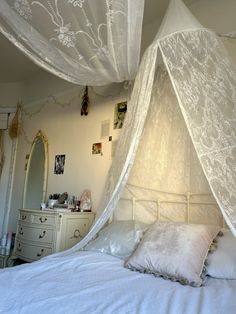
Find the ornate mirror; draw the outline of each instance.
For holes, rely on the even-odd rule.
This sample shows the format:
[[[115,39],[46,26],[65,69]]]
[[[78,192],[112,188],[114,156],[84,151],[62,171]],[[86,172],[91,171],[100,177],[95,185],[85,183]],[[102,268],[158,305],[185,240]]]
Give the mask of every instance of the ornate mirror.
[[[27,166],[25,182],[24,191],[23,204],[23,208],[36,209],[40,208],[41,203],[45,202],[47,184],[48,166],[48,142],[45,136],[41,130],[36,135],[33,142],[30,153]]]

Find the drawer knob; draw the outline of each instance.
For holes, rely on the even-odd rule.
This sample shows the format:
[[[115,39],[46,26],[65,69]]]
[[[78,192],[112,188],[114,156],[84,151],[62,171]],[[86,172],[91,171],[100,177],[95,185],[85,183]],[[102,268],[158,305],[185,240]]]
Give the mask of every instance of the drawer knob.
[[[46,235],[46,231],[45,230],[42,232],[43,233],[39,235],[39,239],[41,239]]]
[[[42,249],[40,250],[42,251],[37,253],[37,257],[43,256],[42,255],[44,251],[44,249]]]
[[[22,215],[21,218],[22,220],[26,220],[27,216],[26,215]]]
[[[39,219],[41,223],[43,223],[47,221],[47,218],[45,217],[40,217]]]
[[[22,244],[18,243],[18,247],[15,249],[19,252],[23,251],[22,250],[21,245]]]
[[[21,235],[25,234],[24,233],[22,228],[21,226],[19,233]]]

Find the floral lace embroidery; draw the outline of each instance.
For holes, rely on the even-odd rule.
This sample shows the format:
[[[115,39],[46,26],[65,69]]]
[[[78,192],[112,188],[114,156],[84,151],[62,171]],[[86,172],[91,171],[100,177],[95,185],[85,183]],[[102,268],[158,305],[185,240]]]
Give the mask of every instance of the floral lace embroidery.
[[[79,36],[85,37],[90,41],[92,50],[95,54],[88,58],[90,62],[95,58],[105,61],[108,56],[109,58],[109,51],[108,47],[102,38],[102,33],[104,28],[111,27],[114,17],[116,13],[122,14],[122,11],[116,12],[112,9],[112,0],[106,0],[105,4],[107,8],[107,12],[106,15],[108,24],[104,23],[100,23],[96,29],[93,28],[93,25],[90,21],[83,7],[85,0],[68,0],[67,3],[80,8],[83,10],[83,15],[85,19],[87,29],[71,30],[72,27],[70,23],[65,24],[64,17],[59,9],[59,5],[57,1],[44,1],[36,0],[31,2],[31,4],[42,8],[47,13],[51,20],[51,21],[56,27],[54,30],[58,36],[49,38],[51,41],[56,40],[64,46],[70,48],[74,48],[77,54],[78,60],[84,59],[76,46]],[[27,19],[32,17],[32,12],[29,4],[27,0],[15,0],[15,8],[20,15]]]
[[[58,37],[59,42],[63,43],[61,44],[68,47],[75,47],[76,39],[76,33],[74,31],[70,31],[71,24],[69,23],[68,25],[62,26],[55,30],[58,34],[57,39]]]
[[[74,7],[79,6],[81,8],[82,8],[85,1],[86,0],[68,0],[68,3],[73,5]]]
[[[31,9],[27,0],[15,0],[14,5],[15,10],[23,17],[26,19],[31,19],[32,17],[32,13]]]

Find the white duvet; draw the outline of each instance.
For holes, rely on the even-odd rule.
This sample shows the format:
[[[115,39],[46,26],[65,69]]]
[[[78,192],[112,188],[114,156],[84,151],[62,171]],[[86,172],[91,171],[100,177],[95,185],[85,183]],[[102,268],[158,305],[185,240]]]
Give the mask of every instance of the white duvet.
[[[45,313],[50,314],[98,313],[103,314],[119,313],[178,314],[193,314],[197,313],[212,314],[230,314],[236,313],[236,280],[220,280],[208,278],[204,287],[198,288],[193,288],[149,275],[131,271],[123,267],[123,261],[111,256],[100,253],[83,251],[66,256],[60,256],[53,258],[47,258],[33,263],[5,269],[0,271],[0,313],[35,314]]]

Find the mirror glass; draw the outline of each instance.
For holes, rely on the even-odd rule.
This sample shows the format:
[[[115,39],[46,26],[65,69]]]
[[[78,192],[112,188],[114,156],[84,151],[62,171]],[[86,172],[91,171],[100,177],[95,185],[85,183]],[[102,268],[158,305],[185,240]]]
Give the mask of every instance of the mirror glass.
[[[24,192],[23,204],[23,208],[36,209],[40,209],[41,203],[45,202],[47,184],[48,162],[48,142],[44,134],[40,130],[36,135],[34,139],[29,157],[28,162],[25,181]]]

